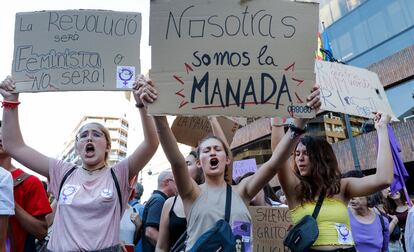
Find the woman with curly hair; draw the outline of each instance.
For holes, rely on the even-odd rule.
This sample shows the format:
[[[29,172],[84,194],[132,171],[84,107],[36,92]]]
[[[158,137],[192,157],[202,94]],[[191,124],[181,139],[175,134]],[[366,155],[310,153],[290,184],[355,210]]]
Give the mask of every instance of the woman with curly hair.
[[[354,197],[360,197],[369,195],[390,185],[393,179],[393,164],[387,126],[391,117],[377,112],[374,119],[378,137],[378,146],[377,169],[375,174],[361,178],[342,178],[337,160],[331,145],[323,138],[307,135],[301,137],[293,153],[293,166],[286,164],[278,170],[278,178],[281,186],[286,195],[288,205],[291,211],[292,220],[296,225],[306,214],[311,216],[320,194],[325,196],[318,216],[316,220],[319,230],[319,235],[309,251],[356,251],[350,230],[350,222],[347,207],[349,200]],[[283,133],[283,127],[272,127],[272,146],[276,146],[278,140]]]

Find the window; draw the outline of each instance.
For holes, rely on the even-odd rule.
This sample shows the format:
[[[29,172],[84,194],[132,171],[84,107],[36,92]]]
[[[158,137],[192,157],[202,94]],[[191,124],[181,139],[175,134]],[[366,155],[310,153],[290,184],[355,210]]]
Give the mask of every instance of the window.
[[[381,11],[367,19],[368,24],[372,41],[374,45],[378,44],[382,42],[389,37],[389,32],[388,32],[383,13]]]
[[[401,31],[407,27],[408,27],[408,24],[405,19],[405,16],[402,10],[401,4],[397,1],[390,1],[390,3],[387,7],[387,10],[389,18],[387,19],[389,23],[391,30],[392,35],[393,35]]]
[[[341,58],[344,60],[347,58],[351,57],[353,54],[353,46],[351,36],[349,32],[347,32],[342,35],[342,36],[339,37],[338,41],[341,54]]]

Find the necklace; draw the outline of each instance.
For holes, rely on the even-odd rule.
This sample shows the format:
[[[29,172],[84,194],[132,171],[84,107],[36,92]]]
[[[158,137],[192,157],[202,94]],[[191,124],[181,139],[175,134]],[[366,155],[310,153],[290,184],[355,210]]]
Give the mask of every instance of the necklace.
[[[83,165],[82,167],[90,176],[91,174],[92,176],[93,172],[101,170],[106,167],[106,165],[102,165],[104,166],[97,168],[93,170],[86,169]]]

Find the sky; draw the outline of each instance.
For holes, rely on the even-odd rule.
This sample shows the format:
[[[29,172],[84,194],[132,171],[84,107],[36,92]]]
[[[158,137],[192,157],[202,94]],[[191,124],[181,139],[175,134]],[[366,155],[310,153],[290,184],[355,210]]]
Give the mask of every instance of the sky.
[[[130,129],[128,147],[128,153],[132,152],[142,139],[142,132],[139,120],[139,114],[134,105],[135,101],[127,101],[123,92],[84,92],[20,93],[19,117],[21,129],[25,142],[30,146],[50,157],[57,157],[62,150],[64,142],[68,140],[71,133],[83,115],[95,115],[126,116],[129,121]],[[141,68],[141,73],[147,73],[151,66],[151,50],[148,44],[149,24],[149,0],[53,0],[14,0],[13,4],[3,5],[0,9],[1,24],[0,28],[1,40],[0,53],[1,57],[0,66],[0,80],[11,74],[14,44],[15,13],[20,12],[27,12],[45,10],[91,9],[98,9],[120,11],[137,12],[141,13],[142,24],[140,48]],[[153,187],[160,169],[168,168],[168,164],[163,155],[160,147],[155,157],[144,170],[143,181]],[[145,190],[143,198],[147,198],[153,190]],[[152,171],[152,176],[148,176],[148,170]]]

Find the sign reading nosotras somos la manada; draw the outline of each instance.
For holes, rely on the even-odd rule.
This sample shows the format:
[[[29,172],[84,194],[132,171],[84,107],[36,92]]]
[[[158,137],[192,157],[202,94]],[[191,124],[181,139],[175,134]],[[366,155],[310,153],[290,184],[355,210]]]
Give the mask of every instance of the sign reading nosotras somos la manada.
[[[139,13],[98,10],[66,10],[64,11],[46,11],[17,13],[15,25],[14,56],[12,68],[12,74],[17,82],[17,91],[22,92],[70,91],[75,90],[131,90],[136,75],[140,73],[140,55],[139,51],[141,31],[141,14]]]
[[[150,44],[152,48],[152,67],[150,76],[155,82],[159,92],[157,102],[150,106],[150,114],[200,115],[255,116],[286,116],[313,117],[315,113],[306,106],[306,99],[315,80],[314,69],[314,52],[317,46],[316,36],[318,25],[318,4],[278,0],[259,0],[251,1],[229,0],[224,1],[218,0],[176,0],[173,5],[170,0],[152,0],[151,4],[150,19]]]

